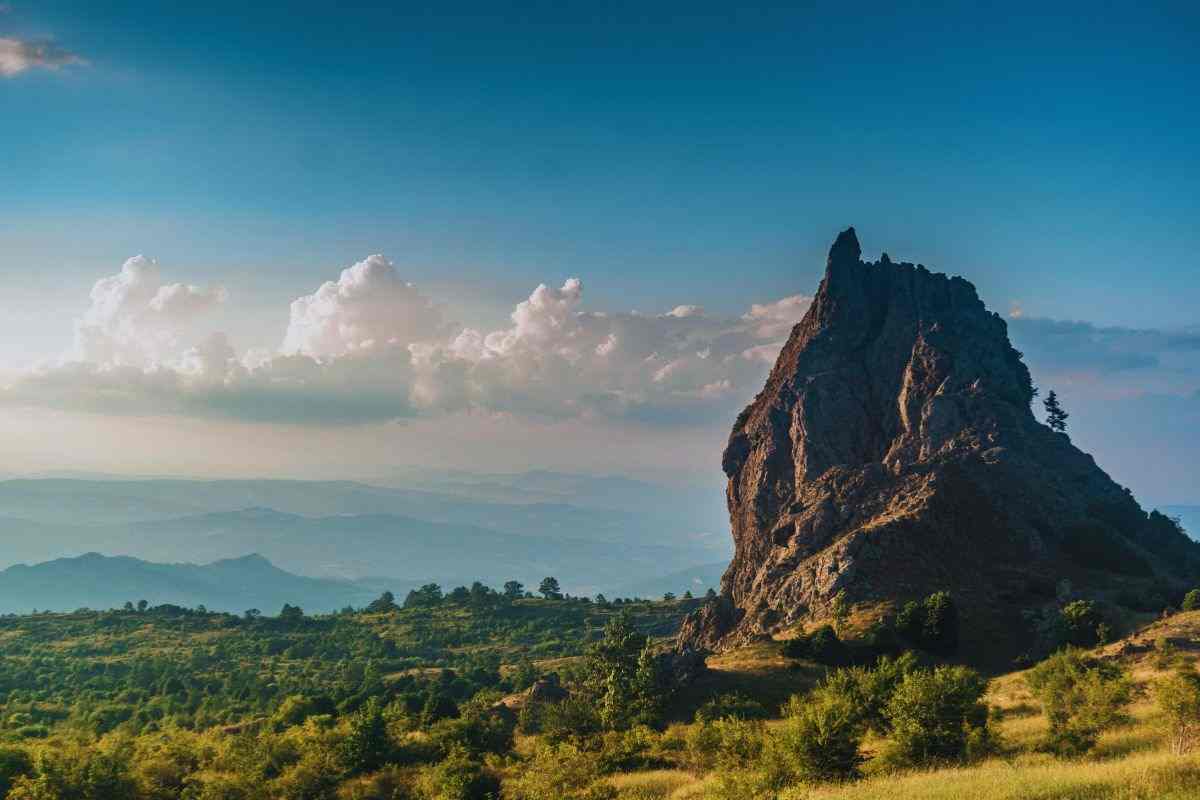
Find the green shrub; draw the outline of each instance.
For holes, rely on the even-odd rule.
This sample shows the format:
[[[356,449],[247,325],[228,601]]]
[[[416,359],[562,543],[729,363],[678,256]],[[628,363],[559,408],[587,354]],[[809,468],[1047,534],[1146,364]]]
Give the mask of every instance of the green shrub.
[[[505,781],[503,800],[611,800],[617,796],[616,789],[604,782],[598,754],[586,752],[571,744],[548,745],[541,744],[520,771],[516,778]]]
[[[1169,743],[1173,752],[1179,755],[1189,753],[1200,739],[1200,676],[1194,667],[1181,665],[1173,674],[1156,682],[1154,686],[1154,696],[1159,709],[1162,713]]]
[[[828,666],[842,666],[850,662],[850,651],[839,638],[832,626],[825,625],[806,635],[800,635],[788,641],[783,648],[784,655],[791,658],[806,659]]]
[[[6,797],[13,784],[19,777],[33,774],[33,762],[28,752],[21,748],[0,748],[0,798]]]
[[[899,637],[910,645],[941,655],[948,655],[957,650],[959,637],[959,617],[957,608],[949,592],[940,591],[930,595],[920,602],[910,600],[898,612],[895,621],[895,630]]]
[[[1200,588],[1193,589],[1186,593],[1181,605],[1182,610],[1189,611],[1200,609]]]
[[[729,717],[740,719],[765,719],[768,715],[766,709],[762,704],[739,693],[720,694],[707,701],[695,712],[694,721],[698,723],[705,723]]]
[[[420,796],[425,800],[491,800],[499,794],[500,781],[464,750],[454,750],[442,761],[422,771],[417,782]]]
[[[1131,685],[1119,666],[1106,662],[1095,662],[1085,658],[1079,651],[1069,648],[1058,652],[1038,665],[1026,675],[1026,684],[1041,705],[1049,723],[1049,731],[1045,745],[1048,749],[1061,755],[1073,756],[1082,754],[1094,747],[1100,733],[1122,720],[1123,710],[1131,699]]]
[[[831,683],[812,692],[802,701],[790,704],[790,713],[781,727],[769,738],[763,761],[778,760],[778,766],[768,771],[775,773],[789,771],[795,780],[807,782],[840,781],[857,777],[862,759],[859,750],[865,731],[863,718],[853,693],[842,691]]]
[[[914,766],[961,761],[979,750],[989,739],[987,724],[987,706],[980,701],[986,689],[986,682],[976,671],[960,666],[940,666],[932,670],[914,669],[903,676],[888,703],[885,714],[892,728],[892,748],[888,759],[899,765]]]
[[[1059,638],[1062,643],[1078,647],[1089,647],[1098,643],[1098,629],[1104,622],[1094,602],[1087,600],[1078,600],[1067,604],[1060,609],[1058,618]]]

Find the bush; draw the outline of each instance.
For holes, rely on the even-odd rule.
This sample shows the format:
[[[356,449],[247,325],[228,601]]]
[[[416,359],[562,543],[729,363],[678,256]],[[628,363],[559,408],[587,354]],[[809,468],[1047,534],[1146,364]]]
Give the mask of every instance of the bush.
[[[949,655],[957,649],[959,637],[959,619],[957,607],[949,593],[943,591],[933,593],[920,602],[908,601],[896,615],[895,628],[900,638],[910,645],[941,655]]]
[[[1200,588],[1193,589],[1186,593],[1181,605],[1182,610],[1187,611],[1191,611],[1200,609]]]
[[[707,701],[695,712],[694,721],[698,723],[706,723],[725,718],[748,719],[763,719],[768,716],[767,711],[761,703],[737,693],[719,695]]]
[[[1200,676],[1192,666],[1181,666],[1175,673],[1156,682],[1154,686],[1155,699],[1163,716],[1171,749],[1180,756],[1191,751],[1200,737]]]
[[[806,635],[800,635],[790,640],[784,645],[783,652],[786,657],[811,660],[819,664],[831,666],[842,666],[848,664],[850,660],[849,650],[831,626],[825,625]]]
[[[31,757],[27,751],[17,748],[0,748],[0,798],[6,797],[13,784],[19,777],[29,775],[33,772],[33,765]]]
[[[439,763],[424,770],[419,777],[418,784],[420,796],[429,800],[491,800],[498,795],[500,787],[499,779],[487,771],[464,750],[455,750]]]
[[[980,701],[986,689],[986,681],[976,671],[960,666],[940,666],[933,670],[914,669],[903,676],[888,703],[885,714],[892,729],[892,748],[888,759],[900,766],[915,766],[960,761],[975,754],[990,741],[987,725],[987,706]]]
[[[1059,640],[1063,643],[1078,647],[1090,647],[1098,643],[1098,629],[1104,622],[1093,601],[1078,600],[1067,604],[1060,609],[1058,618]]]
[[[771,773],[789,772],[795,780],[807,782],[840,781],[857,777],[862,759],[859,750],[865,731],[863,717],[851,692],[842,691],[833,684],[814,689],[803,701],[789,704],[791,711],[784,724],[769,740],[764,757],[765,761],[778,760],[779,764]]]
[[[570,744],[549,745],[541,744],[516,778],[505,782],[503,796],[505,800],[611,800],[617,796],[617,791],[603,780],[598,755],[588,753]]]
[[[1055,654],[1037,666],[1026,675],[1026,683],[1041,705],[1049,723],[1049,733],[1045,744],[1048,749],[1061,755],[1073,756],[1082,754],[1094,747],[1100,733],[1123,719],[1122,711],[1131,700],[1131,685],[1119,666],[1111,663],[1095,662],[1086,659],[1079,651],[1069,648]]]

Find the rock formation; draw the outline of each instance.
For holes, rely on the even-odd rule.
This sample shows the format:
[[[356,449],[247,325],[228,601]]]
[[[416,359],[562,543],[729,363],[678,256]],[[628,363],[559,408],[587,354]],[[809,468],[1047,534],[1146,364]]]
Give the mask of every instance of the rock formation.
[[[838,236],[829,253],[826,272],[810,309],[791,334],[760,395],[737,417],[723,459],[735,555],[722,581],[722,596],[684,622],[680,644],[718,650],[828,617],[831,598],[843,589],[856,610],[881,610],[944,588],[952,592],[963,616],[963,645],[1007,656],[1023,651],[1028,628],[1020,612],[1053,601],[1056,585],[1067,578],[1078,591],[1112,599],[1119,593],[1176,592],[1200,574],[1200,548],[1157,512],[1149,515],[1086,454],[1036,420],[1030,408],[1035,393],[1028,370],[1010,343],[1003,318],[987,310],[970,282],[908,263],[864,262],[853,227]]]

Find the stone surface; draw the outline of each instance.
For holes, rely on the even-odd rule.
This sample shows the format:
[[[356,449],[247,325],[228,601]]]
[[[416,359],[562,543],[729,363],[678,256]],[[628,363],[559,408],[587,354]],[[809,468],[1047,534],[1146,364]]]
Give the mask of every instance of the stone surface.
[[[908,263],[865,262],[853,227],[839,235],[830,250],[825,275],[808,313],[793,331],[761,393],[736,419],[723,459],[735,555],[722,581],[722,598],[688,617],[680,633],[680,646],[719,650],[827,617],[831,598],[842,589],[857,608],[879,607],[949,589],[963,612],[964,646],[987,647],[999,653],[1022,650],[1021,611],[1054,600],[1055,586],[1066,577],[1077,592],[1102,597],[1118,592],[1177,591],[1200,575],[1198,547],[1159,514],[1148,514],[1064,434],[1050,431],[1030,411],[1034,393],[1029,372],[1008,339],[1005,320],[985,308],[971,283]]]

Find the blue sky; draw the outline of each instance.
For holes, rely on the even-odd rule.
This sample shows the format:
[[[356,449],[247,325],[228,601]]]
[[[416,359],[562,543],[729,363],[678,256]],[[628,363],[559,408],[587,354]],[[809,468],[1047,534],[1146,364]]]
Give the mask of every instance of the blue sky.
[[[0,320],[0,359],[15,370],[68,348],[92,284],[138,253],[158,259],[165,281],[227,288],[216,319],[238,349],[278,348],[291,319],[289,304],[373,253],[382,253],[450,317],[485,332],[504,328],[514,307],[541,282],[556,290],[571,276],[583,278],[587,309],[658,314],[693,303],[715,318],[740,319],[751,306],[814,291],[831,235],[854,223],[870,256],[882,251],[970,277],[991,307],[1029,319],[1084,320],[1097,330],[1158,331],[1164,338],[1102,336],[1103,348],[1141,352],[1141,359],[1062,360],[1046,327],[1027,327],[1027,350],[1077,383],[1078,403],[1100,403],[1092,395],[1154,405],[1168,439],[1185,441],[1192,417],[1162,410],[1164,402],[1192,410],[1199,385],[1195,351],[1177,345],[1195,331],[1200,294],[1197,155],[1200,15],[1192,4],[842,4],[588,3],[458,4],[61,2],[12,0],[0,16],[0,41],[53,44],[79,62],[28,60],[0,83],[0,288],[11,300]],[[1127,460],[1137,442],[1112,443],[1129,426],[1110,421],[1112,404],[1076,415],[1093,448]],[[1200,491],[1200,484],[1172,479],[1170,498]],[[1187,465],[1190,455],[1177,444],[1165,460]]]

